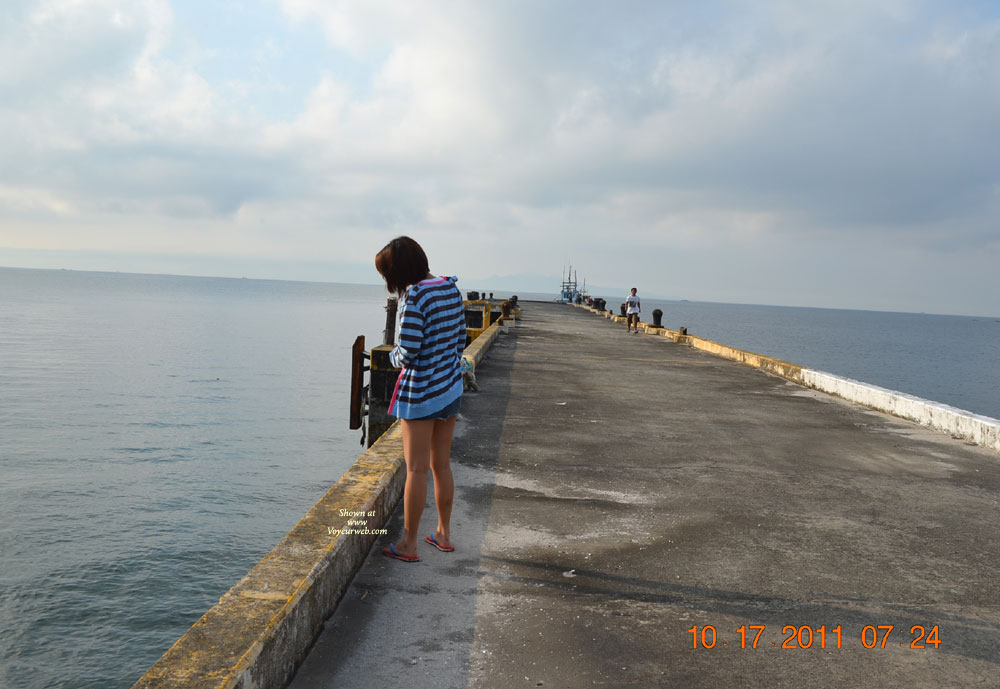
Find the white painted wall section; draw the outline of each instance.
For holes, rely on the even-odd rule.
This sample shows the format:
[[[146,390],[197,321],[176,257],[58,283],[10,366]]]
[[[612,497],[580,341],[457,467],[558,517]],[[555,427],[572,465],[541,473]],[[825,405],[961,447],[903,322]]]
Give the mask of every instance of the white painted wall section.
[[[928,427],[1000,451],[1000,420],[980,415],[943,404],[820,371],[802,368],[801,374],[804,385],[880,411],[911,420]]]

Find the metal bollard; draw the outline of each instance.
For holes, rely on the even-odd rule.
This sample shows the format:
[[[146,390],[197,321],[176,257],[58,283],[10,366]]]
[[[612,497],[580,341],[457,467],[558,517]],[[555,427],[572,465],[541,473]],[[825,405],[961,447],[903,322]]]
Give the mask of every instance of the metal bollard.
[[[663,312],[659,309],[655,309],[652,311],[653,321],[653,327],[660,328],[664,327],[662,324],[662,318]]]

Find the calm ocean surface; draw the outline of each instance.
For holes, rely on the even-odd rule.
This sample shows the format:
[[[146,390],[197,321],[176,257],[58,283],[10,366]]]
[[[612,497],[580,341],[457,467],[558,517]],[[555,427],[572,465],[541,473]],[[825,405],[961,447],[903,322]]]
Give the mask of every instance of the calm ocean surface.
[[[346,428],[350,346],[358,333],[368,337],[368,347],[381,341],[386,292],[373,286],[8,269],[0,269],[0,590],[0,686],[27,689],[65,687],[127,688],[282,537],[360,454],[360,433]],[[643,300],[644,317],[659,307],[669,328],[684,325],[693,334],[1000,418],[1000,322],[985,318]]]

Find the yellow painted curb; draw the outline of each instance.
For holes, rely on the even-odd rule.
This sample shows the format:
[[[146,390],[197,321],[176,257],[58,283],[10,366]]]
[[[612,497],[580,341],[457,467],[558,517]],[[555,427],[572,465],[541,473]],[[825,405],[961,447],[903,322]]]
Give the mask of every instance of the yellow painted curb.
[[[776,358],[739,349],[701,338],[665,328],[658,328],[640,320],[639,329],[651,335],[666,337],[679,344],[684,344],[705,351],[722,358],[738,362],[764,370],[799,384],[803,384],[802,366]],[[625,323],[625,317],[607,314],[614,323]],[[581,307],[599,315],[605,313],[588,306],[574,304],[574,306]]]

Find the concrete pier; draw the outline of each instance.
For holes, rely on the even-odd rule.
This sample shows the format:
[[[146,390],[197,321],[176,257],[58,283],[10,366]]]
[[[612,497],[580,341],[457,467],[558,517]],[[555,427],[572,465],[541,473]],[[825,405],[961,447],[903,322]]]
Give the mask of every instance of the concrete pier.
[[[291,684],[294,689],[345,687],[767,687],[963,687],[1000,685],[1000,454],[658,336],[626,333],[625,327],[568,305],[529,303],[520,324],[495,342],[477,376],[481,392],[466,394],[453,450],[456,490],[452,554],[423,545],[416,565],[387,559],[378,552],[403,529],[398,507]],[[434,529],[433,496],[429,489],[422,531]]]

